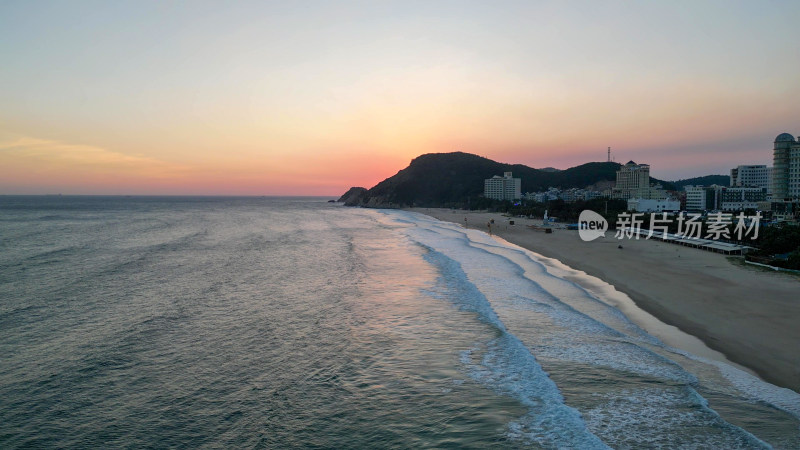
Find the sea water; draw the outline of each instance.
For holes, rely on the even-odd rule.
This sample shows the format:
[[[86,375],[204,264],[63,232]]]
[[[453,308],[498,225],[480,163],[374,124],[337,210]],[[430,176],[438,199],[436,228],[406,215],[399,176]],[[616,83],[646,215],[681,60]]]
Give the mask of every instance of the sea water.
[[[347,208],[314,198],[48,197],[0,197],[0,448],[53,447],[458,448],[796,448],[800,446],[800,395],[769,384],[735,367],[669,346],[642,330],[600,295],[586,291],[545,258],[482,233],[405,211]]]

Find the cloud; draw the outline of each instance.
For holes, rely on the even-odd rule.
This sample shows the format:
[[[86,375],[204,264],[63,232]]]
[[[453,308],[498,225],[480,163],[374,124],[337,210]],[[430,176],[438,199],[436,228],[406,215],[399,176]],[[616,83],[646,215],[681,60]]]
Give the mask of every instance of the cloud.
[[[148,157],[126,154],[91,145],[75,144],[26,136],[0,131],[0,173],[7,177],[29,180],[34,183],[39,176],[56,176],[61,179],[75,179],[120,177],[124,178],[161,179],[174,177],[186,172],[187,167],[169,163]]]

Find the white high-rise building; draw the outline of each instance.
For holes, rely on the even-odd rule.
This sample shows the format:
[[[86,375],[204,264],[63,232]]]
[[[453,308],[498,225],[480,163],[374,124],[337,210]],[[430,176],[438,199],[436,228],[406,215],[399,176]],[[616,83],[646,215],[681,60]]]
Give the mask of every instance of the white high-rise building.
[[[628,163],[620,167],[616,174],[616,184],[614,188],[616,198],[626,199],[640,197],[649,198],[649,196],[640,195],[642,190],[649,188],[649,173],[650,167],[646,164],[637,164],[630,160]]]
[[[772,195],[773,201],[780,202],[789,201],[800,199],[800,142],[796,141],[793,135],[786,133],[782,133],[774,140],[774,157],[772,177]]]
[[[730,170],[730,187],[757,187],[766,189],[768,193],[772,191],[772,168],[765,165],[741,165]]]
[[[633,198],[648,199],[665,199],[667,195],[665,191],[658,186],[654,187],[650,186],[650,166],[646,164],[638,164],[630,160],[616,172],[616,183],[612,191],[612,197],[619,199],[629,199]]]
[[[516,200],[521,198],[521,178],[512,178],[512,172],[505,172],[503,177],[497,176],[497,175],[489,179],[485,179],[484,197],[499,200]]]

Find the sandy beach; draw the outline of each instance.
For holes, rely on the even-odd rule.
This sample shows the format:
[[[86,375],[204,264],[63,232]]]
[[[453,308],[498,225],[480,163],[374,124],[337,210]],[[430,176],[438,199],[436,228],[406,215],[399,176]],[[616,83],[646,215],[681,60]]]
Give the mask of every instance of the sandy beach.
[[[554,258],[573,268],[601,279],[628,295],[641,308],[664,322],[701,339],[707,346],[724,354],[729,360],[752,370],[766,381],[800,392],[800,290],[800,279],[795,276],[746,267],[731,261],[723,255],[656,241],[615,239],[612,232],[606,232],[607,237],[590,242],[581,241],[576,231],[558,229],[550,234],[530,229],[527,225],[540,224],[541,220],[514,218],[515,225],[510,225],[502,214],[444,209],[415,208],[411,210],[442,220],[465,225],[488,232],[487,221],[494,219],[493,233],[510,242],[550,258]]]

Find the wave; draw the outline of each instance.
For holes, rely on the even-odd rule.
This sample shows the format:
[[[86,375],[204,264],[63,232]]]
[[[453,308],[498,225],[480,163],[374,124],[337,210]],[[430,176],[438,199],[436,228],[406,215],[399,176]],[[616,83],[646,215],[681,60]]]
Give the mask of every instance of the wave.
[[[429,251],[425,256],[426,260],[439,268],[443,276],[440,280],[448,297],[456,300],[462,309],[476,313],[479,319],[493,328],[498,337],[489,342],[481,360],[475,361],[479,349],[468,350],[462,353],[462,361],[470,370],[470,375],[475,379],[489,385],[499,392],[513,396],[529,409],[530,413],[519,423],[515,423],[513,436],[517,434],[547,447],[598,448],[609,448],[598,438],[589,432],[578,411],[566,405],[559,390],[523,343],[515,336],[508,332],[486,298],[467,278],[458,262],[427,246]]]
[[[765,448],[770,446],[748,431],[723,419],[698,392],[708,381],[684,368],[682,357],[698,362],[698,358],[668,347],[633,323],[622,313],[573,282],[556,276],[532,252],[496,241],[486,234],[404,211],[386,211],[387,216],[406,225],[400,231],[429,250],[425,259],[440,271],[443,287],[438,291],[462,308],[474,312],[494,329],[494,336],[462,354],[462,361],[472,377],[502,394],[511,396],[527,407],[531,413],[516,422],[508,424],[510,436],[530,440],[546,447],[602,448],[606,440],[616,447],[631,445],[696,447],[706,445],[731,448]],[[744,372],[728,370],[729,366],[719,362],[715,380],[733,380],[732,386],[746,389],[748,399],[769,402],[777,408],[795,414],[795,400],[765,387],[770,385]]]

